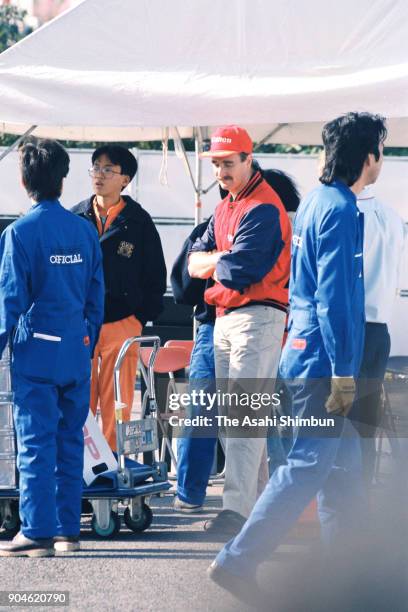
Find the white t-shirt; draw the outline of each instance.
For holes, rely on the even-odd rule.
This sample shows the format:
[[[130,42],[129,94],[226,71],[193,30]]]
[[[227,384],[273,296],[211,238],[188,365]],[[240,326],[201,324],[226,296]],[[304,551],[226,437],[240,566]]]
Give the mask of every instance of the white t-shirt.
[[[406,232],[406,227],[403,221],[395,211],[379,202],[372,192],[372,185],[364,188],[357,198],[357,204],[360,211],[364,213],[364,245],[363,250],[364,268],[365,304],[366,322],[389,323],[398,286],[399,270]]]

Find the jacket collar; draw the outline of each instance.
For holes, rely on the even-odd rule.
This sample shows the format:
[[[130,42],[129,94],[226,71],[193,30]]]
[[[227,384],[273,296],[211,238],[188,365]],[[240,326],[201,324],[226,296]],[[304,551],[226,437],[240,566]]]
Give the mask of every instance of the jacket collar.
[[[60,202],[56,199],[57,200],[42,200],[38,202],[34,202],[31,207],[31,211],[32,210],[40,208],[44,208],[46,209],[55,206],[61,206]]]
[[[345,183],[341,180],[336,178],[333,182],[328,185],[331,186],[338,188],[350,197],[350,195],[356,204],[357,199],[356,195],[354,193],[346,183]]]
[[[237,195],[234,201],[236,202],[243,199],[251,194],[262,181],[263,179],[260,171],[256,171],[251,177],[247,183],[241,191]],[[230,201],[232,201],[231,196],[230,197]]]
[[[141,210],[141,206],[129,196],[122,196],[122,197],[126,205],[120,213],[115,220],[112,225],[116,222],[119,222],[130,219],[137,219],[139,215]],[[95,221],[95,217],[93,207],[93,202],[96,194],[92,194],[89,198],[79,203],[75,210],[76,214],[81,214]]]

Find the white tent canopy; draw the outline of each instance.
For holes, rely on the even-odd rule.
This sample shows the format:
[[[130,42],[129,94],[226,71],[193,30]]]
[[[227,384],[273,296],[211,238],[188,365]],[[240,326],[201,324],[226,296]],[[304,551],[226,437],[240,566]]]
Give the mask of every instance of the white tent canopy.
[[[408,145],[408,49],[407,45],[408,3],[404,0],[312,0],[304,3],[293,0],[229,0],[223,3],[212,0],[86,0],[0,55],[0,130],[22,134],[30,125],[37,124],[36,134],[74,140],[142,140],[162,138],[166,126],[187,126],[179,129],[182,136],[192,135],[191,126],[211,126],[234,122],[247,126],[254,140],[259,140],[279,124],[284,124],[270,141],[309,144],[320,142],[321,123],[349,110],[366,110],[383,114],[389,118],[390,136],[386,144],[397,146]]]

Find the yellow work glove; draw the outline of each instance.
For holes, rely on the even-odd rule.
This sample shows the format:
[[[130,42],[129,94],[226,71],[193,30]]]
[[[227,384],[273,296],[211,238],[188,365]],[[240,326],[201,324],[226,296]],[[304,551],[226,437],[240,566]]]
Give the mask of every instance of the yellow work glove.
[[[329,413],[337,414],[345,417],[349,413],[355,397],[356,385],[353,377],[333,377],[331,380],[331,393],[328,398],[325,405],[328,412]]]

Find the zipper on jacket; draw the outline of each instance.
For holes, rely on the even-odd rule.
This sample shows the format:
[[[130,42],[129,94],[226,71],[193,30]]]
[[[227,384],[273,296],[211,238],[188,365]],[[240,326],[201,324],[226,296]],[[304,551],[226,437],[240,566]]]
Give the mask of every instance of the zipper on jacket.
[[[113,223],[100,237],[100,242],[101,242],[111,237],[116,234],[119,230],[127,229],[126,220],[122,220],[119,224],[115,225],[114,226],[114,221]]]

